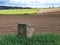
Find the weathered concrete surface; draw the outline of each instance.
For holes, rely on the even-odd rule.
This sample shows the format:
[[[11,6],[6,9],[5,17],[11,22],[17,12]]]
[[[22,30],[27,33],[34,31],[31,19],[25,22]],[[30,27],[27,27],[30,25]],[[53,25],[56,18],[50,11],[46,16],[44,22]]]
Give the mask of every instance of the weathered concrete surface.
[[[26,24],[26,36],[30,38],[33,36],[34,29],[34,25],[32,24]]]

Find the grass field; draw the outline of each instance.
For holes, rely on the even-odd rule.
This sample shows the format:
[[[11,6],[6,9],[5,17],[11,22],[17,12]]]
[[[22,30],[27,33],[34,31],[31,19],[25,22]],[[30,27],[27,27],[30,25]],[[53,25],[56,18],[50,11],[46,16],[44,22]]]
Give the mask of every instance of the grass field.
[[[11,9],[7,10],[0,10],[0,14],[18,14],[22,15],[27,14],[36,14],[38,9]]]
[[[24,36],[21,36],[19,37],[15,35],[8,35],[0,36],[0,45],[60,45],[60,35],[58,34],[38,34],[34,35],[32,38],[28,38]]]

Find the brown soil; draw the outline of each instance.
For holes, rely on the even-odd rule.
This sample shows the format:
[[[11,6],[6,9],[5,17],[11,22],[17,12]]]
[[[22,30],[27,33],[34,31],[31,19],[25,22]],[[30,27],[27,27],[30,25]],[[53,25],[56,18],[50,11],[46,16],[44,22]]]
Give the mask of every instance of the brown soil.
[[[55,33],[53,34],[58,33],[60,33],[60,10],[58,8],[58,11],[56,11],[50,12],[52,11],[51,9],[49,13],[48,11],[46,12],[37,14],[33,16],[0,16],[0,33],[7,33],[16,32],[17,28],[16,27],[17,24],[23,22],[27,23],[31,23],[35,25],[35,29],[34,33]],[[8,28],[8,29],[5,28],[9,27]],[[55,10],[57,10],[56,8]],[[8,30],[8,31],[7,32],[7,30]]]

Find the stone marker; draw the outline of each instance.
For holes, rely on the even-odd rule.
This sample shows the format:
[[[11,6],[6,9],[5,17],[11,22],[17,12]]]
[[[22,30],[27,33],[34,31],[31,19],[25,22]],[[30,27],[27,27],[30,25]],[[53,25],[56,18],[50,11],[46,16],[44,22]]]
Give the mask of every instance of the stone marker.
[[[31,38],[33,35],[34,29],[34,25],[33,24],[21,23],[19,24],[18,25],[18,34],[21,35],[25,35],[29,38]]]

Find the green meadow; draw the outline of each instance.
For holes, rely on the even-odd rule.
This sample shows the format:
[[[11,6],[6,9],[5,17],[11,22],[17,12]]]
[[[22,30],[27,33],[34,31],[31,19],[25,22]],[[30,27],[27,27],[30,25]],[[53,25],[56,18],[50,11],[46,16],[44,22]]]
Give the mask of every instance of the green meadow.
[[[36,14],[38,10],[39,9],[9,9],[7,10],[0,10],[0,14],[18,14],[23,15],[32,14]]]

